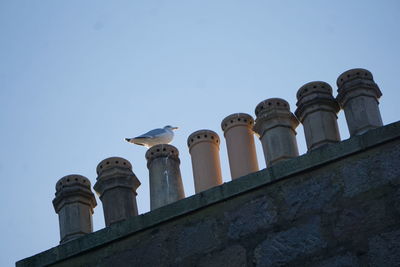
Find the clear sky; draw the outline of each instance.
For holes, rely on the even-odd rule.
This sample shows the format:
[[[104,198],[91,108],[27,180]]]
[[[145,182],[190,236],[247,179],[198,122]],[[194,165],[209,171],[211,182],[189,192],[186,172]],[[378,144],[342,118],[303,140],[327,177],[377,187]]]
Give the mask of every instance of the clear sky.
[[[0,266],[12,266],[14,262],[57,245],[59,241],[58,219],[51,202],[54,197],[56,181],[65,175],[75,173],[87,176],[94,185],[96,178],[96,166],[103,159],[110,156],[120,156],[129,160],[142,184],[138,191],[139,213],[146,213],[149,209],[148,172],[144,155],[147,149],[123,142],[123,137],[131,137],[168,124],[180,127],[173,143],[180,151],[182,175],[187,196],[194,194],[190,157],[186,144],[187,137],[198,129],[212,129],[222,138],[221,157],[224,181],[230,180],[225,144],[220,126],[222,119],[231,113],[244,112],[254,115],[254,107],[265,98],[278,97],[286,99],[295,111],[296,92],[304,83],[316,80],[325,81],[332,85],[336,97],[336,77],[350,68],[362,67],[370,70],[383,93],[380,106],[384,124],[399,120],[400,34],[400,0],[318,1],[243,1],[226,0],[174,1],[25,0],[0,0],[0,180],[1,184],[0,205]],[[104,227],[101,200],[94,212],[94,229],[98,230]],[[297,138],[301,154],[306,151],[302,127],[298,127]],[[343,140],[349,136],[343,113],[338,116]],[[261,147],[257,139],[258,158],[261,168],[266,168]]]

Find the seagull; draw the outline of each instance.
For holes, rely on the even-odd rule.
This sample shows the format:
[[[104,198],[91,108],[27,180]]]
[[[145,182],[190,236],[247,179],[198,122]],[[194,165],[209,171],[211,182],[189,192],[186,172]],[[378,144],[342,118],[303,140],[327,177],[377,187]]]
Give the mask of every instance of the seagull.
[[[177,127],[173,127],[169,125],[166,126],[162,128],[159,128],[155,129],[148,132],[139,136],[132,138],[125,138],[126,141],[137,145],[141,145],[149,148],[155,145],[162,144],[170,144],[174,136],[174,134],[173,130],[175,130],[179,128]]]

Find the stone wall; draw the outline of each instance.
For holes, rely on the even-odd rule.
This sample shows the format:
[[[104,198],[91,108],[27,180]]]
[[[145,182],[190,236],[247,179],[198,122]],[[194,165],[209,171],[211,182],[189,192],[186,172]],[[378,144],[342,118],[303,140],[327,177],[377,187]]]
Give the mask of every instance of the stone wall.
[[[297,158],[277,164],[269,168],[234,180],[230,182],[147,213],[116,224],[18,262],[18,266],[206,266],[399,266],[400,260],[400,121],[371,131],[342,142],[317,149]]]

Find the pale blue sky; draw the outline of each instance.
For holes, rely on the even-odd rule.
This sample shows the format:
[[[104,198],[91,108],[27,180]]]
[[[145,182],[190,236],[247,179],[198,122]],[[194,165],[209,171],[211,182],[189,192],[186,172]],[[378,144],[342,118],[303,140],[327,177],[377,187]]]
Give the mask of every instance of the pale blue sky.
[[[308,81],[321,80],[330,83],[336,95],[336,79],[342,72],[355,67],[367,68],[372,72],[383,93],[380,106],[384,124],[398,120],[400,43],[400,1],[355,1],[227,1],[156,1],[0,0],[0,148],[0,177],[2,192],[0,196],[0,251],[0,266],[12,266],[15,261],[32,255],[57,245],[59,241],[58,219],[51,202],[54,196],[56,181],[64,175],[75,173],[85,175],[95,184],[97,163],[108,156],[121,156],[131,161],[134,171],[142,183],[138,191],[139,212],[143,213],[149,210],[148,172],[144,155],[146,149],[128,144],[123,139],[169,124],[180,127],[173,143],[181,152],[181,169],[187,197],[194,194],[190,158],[186,145],[186,136],[197,130],[207,128],[216,131],[222,139],[221,156],[224,181],[230,180],[225,144],[219,122],[226,116],[235,112],[245,112],[254,116],[254,107],[265,98],[278,97],[286,99],[295,111],[295,95],[299,87]],[[104,227],[101,203],[99,199],[94,216],[95,231]],[[349,137],[342,111],[339,116],[340,128],[343,140]],[[303,129],[299,126],[297,138],[301,153],[305,152]],[[260,166],[265,167],[261,146],[256,140]]]

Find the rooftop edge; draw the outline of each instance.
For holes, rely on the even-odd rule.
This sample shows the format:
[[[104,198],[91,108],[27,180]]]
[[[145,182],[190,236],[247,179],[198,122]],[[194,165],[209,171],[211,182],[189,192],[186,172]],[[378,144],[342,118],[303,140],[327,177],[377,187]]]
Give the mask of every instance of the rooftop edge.
[[[333,161],[358,153],[387,142],[400,138],[400,121],[375,129],[371,130],[362,135],[356,136],[341,142],[323,147],[304,154],[300,156],[254,173],[242,177],[173,203],[113,225],[84,236],[80,238],[52,248],[32,256],[16,262],[16,266],[35,266],[39,263],[46,265],[53,264],[74,256],[91,250],[127,236],[131,235],[162,223],[206,207],[263,186],[275,183],[283,179],[287,179],[296,174],[321,166],[328,164]]]

